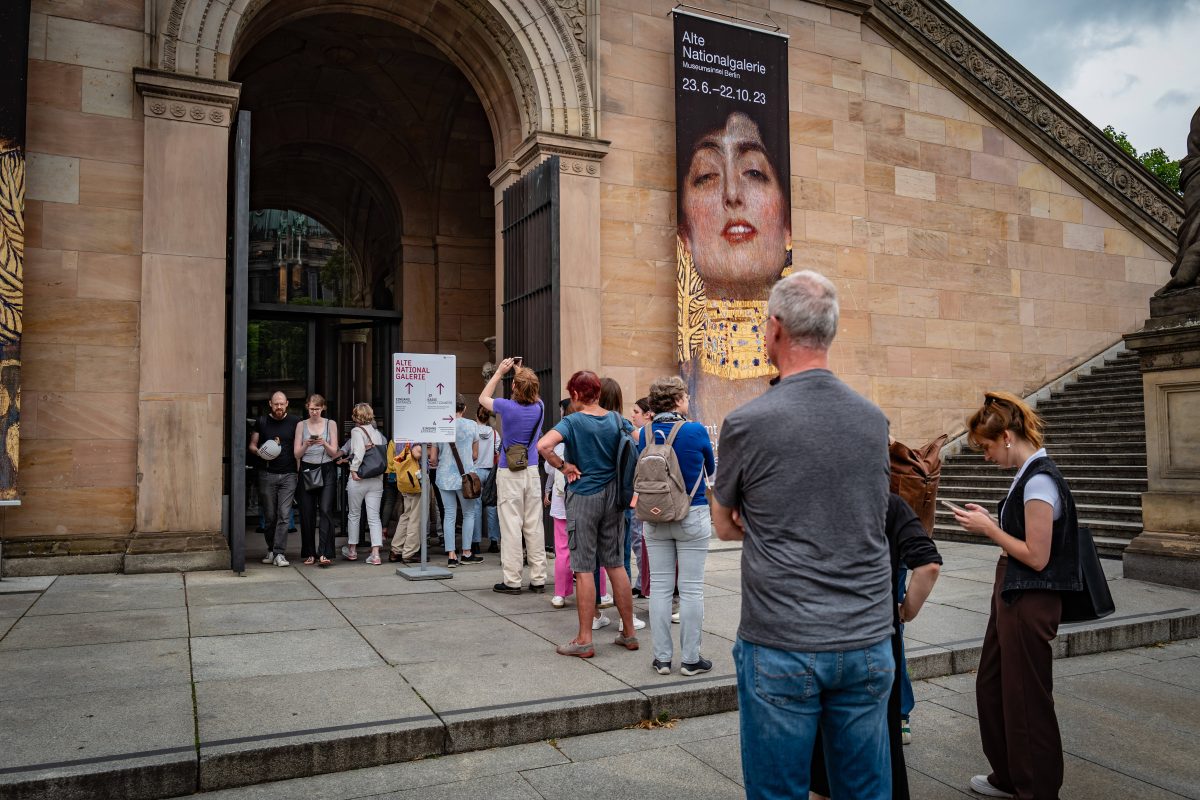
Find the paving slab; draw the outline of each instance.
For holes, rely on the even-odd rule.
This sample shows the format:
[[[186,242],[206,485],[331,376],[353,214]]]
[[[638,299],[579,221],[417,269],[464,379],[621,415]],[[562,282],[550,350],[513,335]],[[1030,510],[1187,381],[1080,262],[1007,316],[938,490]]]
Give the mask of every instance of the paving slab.
[[[75,681],[57,686],[57,691],[36,703],[10,702],[0,703],[0,730],[21,733],[5,737],[5,745],[0,750],[0,796],[71,798],[92,797],[155,798],[187,793],[195,788],[196,759],[191,686],[185,684],[158,686],[143,695],[144,702],[129,702],[130,692],[125,688],[76,694],[66,693],[72,688],[85,688],[77,675]],[[105,776],[97,785],[97,772]]]
[[[185,607],[166,608],[124,611],[107,611],[44,616],[27,616],[20,620],[0,643],[0,650],[62,647],[80,645],[136,641],[155,639],[185,639],[188,635],[188,613]]]
[[[324,598],[322,593],[308,581],[300,579],[286,580],[282,579],[248,580],[234,578],[228,582],[204,584],[195,586],[188,584],[188,605],[192,607],[223,605],[242,605],[256,603],[263,604],[288,601],[316,600]]]
[[[191,606],[188,611],[192,636],[211,636],[348,627],[347,620],[330,601],[318,595],[319,599],[307,600]]]
[[[376,666],[384,663],[380,657],[354,628],[347,628],[198,637],[192,639],[192,670],[196,681],[242,678],[264,675],[282,675]]]
[[[6,651],[0,661],[0,685],[8,697],[18,697],[33,707],[48,703],[47,699],[80,688],[96,691],[122,689],[152,698],[158,688],[191,683],[191,676],[188,664],[188,639],[181,638]]]
[[[1200,692],[1200,657],[1190,657],[1165,661],[1157,661],[1142,665],[1122,667],[1128,672],[1166,683]]]
[[[675,745],[636,753],[629,753],[576,763],[526,771],[521,774],[542,797],[548,800],[577,800],[577,786],[603,786],[602,796],[613,798],[656,797],[688,798],[692,800],[731,800],[744,797],[743,788],[692,754]]]
[[[419,758],[442,753],[444,726],[407,683],[389,666],[239,678],[234,680],[200,681],[195,684],[200,751],[200,784],[206,788],[222,788],[282,778]]]
[[[37,593],[15,593],[11,594],[0,595],[0,619],[14,619],[23,615],[41,595]]]
[[[186,605],[183,579],[180,574],[164,575],[80,575],[60,576],[38,599],[26,613],[30,615],[39,615],[179,607]]]
[[[720,714],[679,719],[673,727],[649,729],[641,728],[611,730],[598,733],[560,738],[555,741],[555,748],[573,763],[607,757],[626,753],[635,752],[738,735],[739,721],[736,713]]]
[[[453,591],[444,581],[433,580],[409,581],[390,570],[386,574],[379,572],[377,567],[376,572],[366,576],[352,576],[343,571],[336,572],[330,571],[330,578],[316,576],[309,578],[314,585],[326,598],[335,599],[354,597],[415,594]]]
[[[493,613],[485,609],[471,599],[457,592],[436,592],[432,593],[401,595],[383,595],[338,599],[333,601],[333,606],[352,624],[359,627],[386,624],[394,624],[472,619],[478,617],[496,617]]]
[[[717,738],[682,743],[678,746],[721,774],[734,783],[744,787],[740,746],[740,735],[735,733],[730,735]]]
[[[564,763],[569,759],[545,741],[490,750],[471,752],[298,779],[288,780],[204,793],[203,800],[291,800],[298,797],[316,797],[325,800],[347,800],[409,789],[419,789]]]
[[[947,647],[958,644],[978,644],[982,642],[987,622],[987,615],[979,612],[939,604],[927,603],[915,620],[905,625],[905,638],[925,643]]]
[[[19,593],[40,593],[49,587],[55,580],[57,576],[12,576],[0,580],[0,595]]]
[[[442,662],[452,655],[454,660],[474,662],[479,660],[531,655],[535,655],[548,659],[555,654],[546,641],[511,621],[500,617],[482,620],[473,617],[462,619],[446,619],[434,621],[365,626],[359,629],[363,636],[390,664],[409,665]]]
[[[1179,702],[1178,696],[1163,696],[1161,681],[1126,670],[1107,670],[1055,678],[1054,691],[1056,698],[1066,695],[1085,701],[1093,707],[1110,710],[1130,720],[1154,729],[1170,728],[1200,740],[1200,697],[1185,689],[1171,695],[1190,694],[1193,702]]]

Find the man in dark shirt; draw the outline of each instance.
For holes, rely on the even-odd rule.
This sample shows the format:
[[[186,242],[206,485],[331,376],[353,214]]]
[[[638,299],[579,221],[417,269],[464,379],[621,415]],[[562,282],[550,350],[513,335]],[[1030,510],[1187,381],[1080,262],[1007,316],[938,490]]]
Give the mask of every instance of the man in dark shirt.
[[[724,418],[712,514],[717,534],[722,540],[742,540],[742,614],[733,656],[737,667],[743,769],[747,798],[808,797],[811,755],[818,727],[829,734],[824,743],[835,797],[875,800],[891,799],[885,704],[894,676],[892,581],[885,527],[889,469],[887,422],[880,409],[839,380],[828,368],[828,351],[838,327],[837,290],[827,278],[806,270],[779,280],[770,294],[765,332],[767,354],[780,373],[779,383]]]
[[[289,523],[298,477],[294,448],[294,440],[300,417],[288,413],[288,401],[283,392],[275,392],[270,399],[270,413],[258,418],[248,448],[251,453],[262,458],[264,466],[260,469],[259,480],[260,504],[263,510],[267,552],[262,563],[283,566],[290,565],[285,556]],[[271,459],[263,458],[259,447],[270,440],[279,445],[279,454]]]

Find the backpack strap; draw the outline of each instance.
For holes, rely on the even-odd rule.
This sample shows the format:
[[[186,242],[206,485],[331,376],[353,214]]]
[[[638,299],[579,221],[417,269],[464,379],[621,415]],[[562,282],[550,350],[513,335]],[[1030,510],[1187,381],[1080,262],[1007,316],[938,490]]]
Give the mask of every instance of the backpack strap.
[[[685,421],[681,420],[673,424],[665,443],[669,446],[672,446],[678,434],[685,423]]]

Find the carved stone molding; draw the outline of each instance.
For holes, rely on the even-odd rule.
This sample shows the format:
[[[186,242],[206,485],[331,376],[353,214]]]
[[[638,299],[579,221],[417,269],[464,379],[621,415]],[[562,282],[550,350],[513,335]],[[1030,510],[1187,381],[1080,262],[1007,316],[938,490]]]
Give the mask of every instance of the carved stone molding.
[[[237,108],[241,84],[199,78],[143,68],[134,68],[135,87],[143,97],[144,116],[214,126],[229,127]]]
[[[537,132],[525,140],[514,156],[514,160],[520,173],[524,173],[531,167],[552,156],[558,156],[560,160],[560,170],[565,173],[598,178],[600,173],[599,163],[608,152],[610,142],[599,140],[541,132]]]
[[[983,35],[943,0],[876,0],[870,17],[886,36],[911,51],[914,47],[924,63],[934,63],[935,70],[961,85],[1011,125],[1020,127],[1024,138],[1035,143],[1065,169],[1081,177],[1106,196],[1108,206],[1125,207],[1124,217],[1135,222],[1159,252],[1173,257],[1176,233],[1182,221],[1182,202],[1145,169],[1104,136],[1102,132]]]

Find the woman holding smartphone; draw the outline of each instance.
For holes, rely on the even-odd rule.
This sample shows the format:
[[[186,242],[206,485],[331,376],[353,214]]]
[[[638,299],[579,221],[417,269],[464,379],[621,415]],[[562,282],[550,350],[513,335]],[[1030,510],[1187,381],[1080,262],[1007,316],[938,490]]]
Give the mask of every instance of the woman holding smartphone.
[[[974,776],[968,785],[979,795],[1027,800],[1056,800],[1063,780],[1062,743],[1054,708],[1051,640],[1056,636],[1062,612],[1061,592],[1081,589],[1077,512],[1069,487],[1043,446],[1043,421],[1024,401],[1007,392],[988,392],[982,407],[968,420],[968,441],[996,466],[1017,470],[1006,499],[1000,502],[995,519],[978,503],[952,509],[961,528],[985,536],[1004,549],[996,569],[991,607],[976,679],[978,715],[983,751],[991,766],[991,774]]]
[[[323,416],[326,406],[326,400],[319,394],[313,394],[306,401],[307,418],[297,425],[294,449],[294,454],[299,464],[300,474],[297,490],[301,521],[301,553],[304,564],[326,567],[333,563],[334,545],[332,513],[337,482],[335,460],[338,453],[337,428],[331,421]],[[317,524],[321,527],[319,544],[315,544]]]

